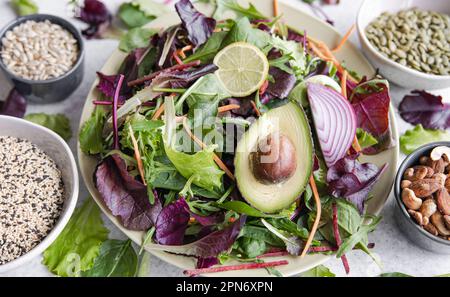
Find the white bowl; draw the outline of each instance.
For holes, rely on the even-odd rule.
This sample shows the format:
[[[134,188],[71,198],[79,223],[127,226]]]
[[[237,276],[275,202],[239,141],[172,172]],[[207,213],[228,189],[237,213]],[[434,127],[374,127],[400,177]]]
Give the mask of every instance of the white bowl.
[[[423,73],[395,62],[385,57],[370,43],[365,34],[365,27],[383,12],[395,13],[408,8],[415,7],[420,9],[434,11],[447,14],[450,14],[450,4],[449,0],[378,0],[365,0],[359,10],[357,18],[357,29],[361,45],[363,52],[367,58],[372,64],[386,78],[392,82],[403,87],[411,89],[442,89],[450,86],[450,75],[436,75]]]
[[[73,155],[68,145],[59,135],[48,129],[25,120],[8,116],[0,116],[0,136],[9,136],[28,140],[34,144],[47,154],[54,160],[61,172],[65,188],[65,200],[62,211],[59,218],[51,232],[37,245],[27,253],[16,259],[0,266],[0,274],[17,267],[31,260],[42,253],[58,236],[64,228],[73,212],[77,202],[79,190],[79,181],[76,163]]]

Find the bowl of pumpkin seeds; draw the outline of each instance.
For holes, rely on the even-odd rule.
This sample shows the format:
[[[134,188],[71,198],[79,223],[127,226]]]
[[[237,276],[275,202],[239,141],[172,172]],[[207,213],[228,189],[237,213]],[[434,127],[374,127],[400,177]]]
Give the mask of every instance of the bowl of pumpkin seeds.
[[[435,0],[431,1],[421,0],[381,0],[375,1],[365,0],[360,8],[357,19],[358,34],[364,54],[379,72],[392,82],[405,88],[438,89],[450,87],[450,6],[448,0]]]

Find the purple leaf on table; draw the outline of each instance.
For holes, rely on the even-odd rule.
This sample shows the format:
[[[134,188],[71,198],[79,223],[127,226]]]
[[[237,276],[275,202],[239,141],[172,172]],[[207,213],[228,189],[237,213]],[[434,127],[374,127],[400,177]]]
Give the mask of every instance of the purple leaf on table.
[[[8,95],[5,101],[4,102],[0,102],[0,115],[4,115],[16,117],[21,118],[23,118],[25,114],[27,106],[27,102],[25,98],[14,88],[13,88]]]
[[[443,103],[441,96],[437,96],[421,90],[414,90],[411,94],[404,97],[399,107],[399,111],[402,118],[409,123],[414,125],[421,124],[424,128],[431,129],[441,129],[445,130],[450,128],[450,104],[446,103]]]
[[[89,27],[83,30],[82,29],[82,33],[87,39],[96,38],[102,38],[102,36],[111,24],[112,16],[105,5],[101,1],[95,0],[85,0],[83,5],[80,9],[77,18],[89,25]]]

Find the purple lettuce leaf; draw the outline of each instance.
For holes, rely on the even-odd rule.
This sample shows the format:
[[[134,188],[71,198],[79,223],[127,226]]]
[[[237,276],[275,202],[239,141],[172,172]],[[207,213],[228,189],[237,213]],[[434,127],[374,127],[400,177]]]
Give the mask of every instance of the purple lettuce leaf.
[[[219,264],[219,261],[217,257],[212,257],[204,258],[200,257],[199,259],[198,257],[196,268],[199,269],[204,268],[208,268],[215,265]]]
[[[246,216],[244,215],[233,223],[223,229],[213,232],[194,242],[180,246],[161,245],[155,246],[153,248],[172,253],[201,258],[217,257],[222,252],[230,249],[238,236],[240,231],[246,220]]]
[[[207,64],[199,67],[187,70],[177,71],[173,72],[169,74],[172,79],[170,83],[172,88],[186,88],[190,86],[190,85],[201,77],[208,74],[215,72],[218,68],[215,64]]]
[[[286,72],[276,67],[270,67],[269,73],[273,78],[275,82],[269,82],[268,88],[261,97],[261,101],[264,105],[275,98],[282,99],[286,98],[294,87],[297,81],[295,75]]]
[[[400,104],[399,109],[400,115],[405,121],[414,125],[421,124],[424,128],[431,129],[441,129],[445,130],[450,128],[450,104],[446,103],[443,103],[441,96],[437,96],[421,90],[414,90],[411,94],[405,96]]]
[[[207,216],[202,216],[194,213],[190,211],[191,216],[195,218],[195,219],[200,225],[205,226],[215,226],[215,225],[223,223],[224,219],[224,213],[222,212],[218,212],[211,214]]]
[[[25,98],[14,88],[9,92],[9,93],[5,101],[4,102],[0,102],[0,115],[4,115],[16,117],[21,118],[23,118],[25,114],[27,106],[27,102]]]
[[[256,116],[256,114],[252,105],[251,102],[254,98],[253,94],[251,96],[243,98],[238,99],[232,98],[230,98],[226,100],[227,104],[235,104],[240,106],[240,108],[238,109],[231,110],[231,115],[239,116],[244,117]]]
[[[387,167],[387,163],[380,168],[371,163],[365,163],[361,164],[357,159],[359,154],[354,155],[346,156],[338,161],[328,169],[327,175],[328,189],[331,195],[344,198],[355,205],[361,214],[364,212],[364,203],[367,198],[369,193]]]
[[[108,29],[111,24],[112,16],[105,5],[101,1],[95,0],[85,0],[83,5],[80,9],[77,18],[89,25],[86,29],[82,30],[82,34],[88,39],[95,38],[101,38],[103,34]]]
[[[155,218],[160,213],[162,208],[161,203],[156,197],[153,205],[150,204],[147,192],[147,187],[128,173],[125,161],[119,155],[113,155],[106,158],[98,164],[94,176],[94,182],[98,190],[103,201],[113,215],[118,217],[121,221],[124,227],[131,230],[138,230],[143,231],[147,230],[156,223]]]
[[[163,208],[157,219],[156,224],[155,237],[156,241],[160,244],[167,245],[182,245],[184,241],[184,235],[190,219],[189,206],[183,198],[181,198],[176,201],[170,204]]]
[[[197,47],[205,43],[212,34],[215,28],[216,24],[216,20],[212,18],[207,17],[201,13],[197,11],[189,0],[180,0],[175,4],[175,8],[182,22],[184,28],[188,34],[188,38],[195,47]]]

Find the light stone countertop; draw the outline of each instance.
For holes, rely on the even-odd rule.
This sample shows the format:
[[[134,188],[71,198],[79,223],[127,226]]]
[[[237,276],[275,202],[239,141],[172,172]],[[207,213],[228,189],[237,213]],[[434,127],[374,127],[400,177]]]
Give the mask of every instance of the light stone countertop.
[[[394,201],[392,193],[381,214],[383,219],[377,229],[369,235],[369,240],[377,245],[372,251],[379,257],[384,265],[382,270],[365,254],[361,251],[354,251],[347,255],[351,269],[350,276],[375,276],[383,272],[401,272],[418,276],[431,276],[450,272],[450,255],[437,255],[419,248],[407,240],[400,232],[396,225],[394,218]],[[69,117],[74,135],[69,144],[76,155],[76,140],[80,117],[86,96],[95,78],[95,72],[101,68],[118,43],[114,40],[86,40],[85,72],[83,81],[79,88],[64,101],[49,105],[29,105],[27,112],[64,113]],[[324,6],[324,10],[335,22],[335,26],[343,35],[355,20],[362,0],[342,0],[338,6]],[[45,0],[35,0],[38,4],[41,13],[48,13],[64,17],[76,24],[79,28],[83,28],[84,24],[70,18],[70,13],[66,6],[67,1]],[[53,276],[41,263],[41,256],[28,263],[16,269],[0,275],[1,276]],[[164,262],[153,256],[150,262],[150,276],[182,276],[182,270]],[[9,0],[0,0],[0,29],[16,17],[9,5]],[[334,258],[324,264],[339,276],[346,276],[340,259]],[[409,91],[392,85],[391,90],[393,104],[396,108],[403,96]],[[104,216],[105,225],[111,230],[110,238],[124,239],[126,237]],[[10,86],[0,72],[0,100],[4,99],[9,91]],[[304,11],[311,13],[310,8],[299,0],[279,0],[294,4]],[[396,114],[400,134],[413,127],[405,122]],[[114,13],[123,0],[103,0]],[[90,195],[81,180],[79,204]],[[450,100],[450,88],[436,92],[444,97],[446,101]],[[360,45],[355,32],[350,39],[354,44]]]

